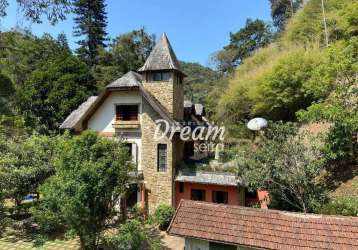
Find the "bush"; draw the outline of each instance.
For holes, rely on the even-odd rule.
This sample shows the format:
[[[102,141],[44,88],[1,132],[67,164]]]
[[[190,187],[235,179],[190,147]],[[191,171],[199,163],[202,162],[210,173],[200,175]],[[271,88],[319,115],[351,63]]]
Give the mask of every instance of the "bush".
[[[353,216],[358,216],[358,198],[350,197],[341,197],[333,200],[332,200],[328,203],[322,208],[321,213],[326,214],[334,215]]]
[[[128,250],[147,249],[161,249],[159,241],[155,238],[151,237],[148,233],[143,227],[139,220],[133,219],[122,225],[117,233],[113,235],[107,236],[104,238],[103,242],[105,249],[114,250]],[[149,248],[148,247],[149,244]]]
[[[169,205],[165,204],[160,204],[156,210],[154,214],[154,220],[159,226],[160,230],[166,230],[168,227],[173,216],[175,211],[174,208]]]
[[[47,236],[43,235],[37,235],[35,238],[34,245],[33,243],[34,247],[41,247],[45,244],[48,239]]]
[[[0,236],[1,234],[2,233],[6,223],[5,224],[6,220],[5,215],[5,210],[3,197],[1,193],[0,191]]]
[[[39,203],[38,205],[31,210],[34,221],[37,223],[42,233],[48,233],[60,231],[64,226],[63,225],[63,220],[64,220],[61,216],[60,208],[55,208],[56,204],[51,204],[48,200],[45,202]],[[58,213],[54,213],[53,210],[58,211]]]

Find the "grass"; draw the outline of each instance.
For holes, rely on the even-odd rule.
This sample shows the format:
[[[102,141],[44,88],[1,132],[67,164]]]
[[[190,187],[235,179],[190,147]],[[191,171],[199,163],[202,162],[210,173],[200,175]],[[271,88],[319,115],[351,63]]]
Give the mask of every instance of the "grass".
[[[56,238],[47,240],[43,242],[39,239],[39,235],[33,234],[28,234],[21,231],[12,230],[8,229],[0,239],[0,250],[28,250],[33,249],[56,250],[72,250],[80,249],[79,241],[77,239],[67,240],[63,238]]]

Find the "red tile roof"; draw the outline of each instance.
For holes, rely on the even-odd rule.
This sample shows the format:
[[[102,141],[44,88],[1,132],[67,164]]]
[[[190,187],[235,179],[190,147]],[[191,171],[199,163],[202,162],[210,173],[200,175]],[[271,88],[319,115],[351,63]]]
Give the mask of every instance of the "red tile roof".
[[[182,200],[168,229],[169,234],[185,237],[202,239],[210,241],[268,249],[358,249],[358,217],[342,217],[296,213],[281,211],[217,204],[186,200]]]

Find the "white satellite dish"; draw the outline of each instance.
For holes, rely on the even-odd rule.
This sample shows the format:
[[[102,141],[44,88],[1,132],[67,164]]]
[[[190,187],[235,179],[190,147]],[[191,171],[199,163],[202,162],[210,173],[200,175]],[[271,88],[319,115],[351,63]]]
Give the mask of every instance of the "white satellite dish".
[[[264,118],[255,118],[253,119],[252,119],[248,122],[247,127],[249,129],[253,131],[258,131],[266,127],[267,127],[268,123]]]

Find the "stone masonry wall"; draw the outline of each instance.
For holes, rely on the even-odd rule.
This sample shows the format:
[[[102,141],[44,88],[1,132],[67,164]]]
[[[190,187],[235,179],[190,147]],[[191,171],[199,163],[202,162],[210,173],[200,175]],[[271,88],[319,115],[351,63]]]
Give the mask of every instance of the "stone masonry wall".
[[[176,137],[171,141],[166,137],[159,141],[154,141],[154,135],[156,126],[154,122],[158,119],[162,119],[147,102],[143,100],[143,111],[141,119],[142,139],[142,157],[144,181],[147,189],[148,211],[149,213],[153,213],[157,206],[161,203],[165,203],[170,205],[174,205],[175,198],[174,195],[175,191],[174,182],[175,166],[183,157],[183,143]],[[176,73],[173,72],[171,81],[163,82],[143,82],[144,88],[160,102],[167,110],[175,120],[182,120],[184,110],[183,106],[184,98],[184,94],[183,85],[177,81]],[[159,143],[167,144],[167,172],[158,172],[157,165],[157,148]]]
[[[170,114],[173,115],[174,110],[173,99],[173,93],[174,87],[173,89],[173,84],[171,81],[167,82],[161,82],[157,81],[159,82],[144,82],[143,85],[148,92],[155,97]]]
[[[146,101],[143,101],[142,128],[142,149],[141,151],[142,157],[144,182],[146,187],[148,203],[147,204],[149,213],[153,213],[157,206],[161,203],[165,203],[171,205],[173,204],[173,171],[174,167],[173,160],[173,143],[166,137],[159,142],[154,141],[155,120],[161,118],[151,107]],[[160,143],[167,144],[167,172],[158,172],[157,165],[157,145]]]

